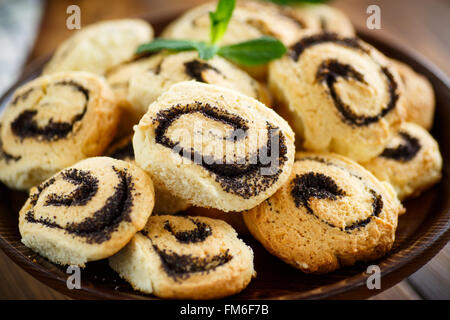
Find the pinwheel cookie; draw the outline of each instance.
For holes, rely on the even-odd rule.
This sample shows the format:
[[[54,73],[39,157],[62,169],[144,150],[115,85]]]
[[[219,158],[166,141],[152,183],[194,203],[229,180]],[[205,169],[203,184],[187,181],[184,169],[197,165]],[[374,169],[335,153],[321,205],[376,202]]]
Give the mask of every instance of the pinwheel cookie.
[[[128,245],[117,254],[109,259],[110,266],[115,270],[137,290],[164,298],[191,299],[209,299],[225,297],[239,292],[245,288],[255,274],[253,266],[253,253],[251,248],[238,238],[236,232],[224,221],[200,217],[152,216],[143,230],[135,235]]]
[[[31,189],[29,197],[19,214],[19,228],[23,243],[30,248],[53,262],[64,265],[68,264],[84,266],[86,262],[106,258],[115,253],[125,246],[135,233],[144,227],[153,209],[154,197],[152,181],[140,168],[127,162],[105,157],[94,157],[82,161],[71,167],[64,169],[37,187]]]
[[[236,91],[191,81],[175,84],[151,105],[135,130],[133,141],[136,161],[140,167],[147,171],[156,182],[162,184],[174,195],[200,207],[210,207],[226,211],[239,211],[252,208],[274,193],[288,179],[294,158],[294,135],[288,124],[272,110],[256,100]]]
[[[390,182],[397,192],[399,198],[402,200],[408,197],[413,197],[418,195],[423,191],[435,184],[441,179],[442,159],[437,142],[433,138],[427,131],[418,125],[405,122],[401,127],[399,132],[387,145],[381,155],[371,160],[363,165],[377,177],[381,180]]]
[[[374,48],[356,38],[346,38],[336,34],[320,33],[303,37],[289,49],[289,53],[279,60],[272,62],[269,68],[269,85],[279,102],[280,112],[286,114],[297,135],[297,140],[307,149],[318,151],[334,151],[358,161],[366,161],[380,154],[386,144],[397,131],[405,115],[402,84],[395,68],[392,68],[390,61]]]
[[[6,108],[2,115],[0,122],[0,180],[10,187],[15,189],[26,190],[38,184],[60,170],[86,157],[101,155],[114,136],[119,118],[119,111],[116,105],[113,94],[106,83],[101,77],[85,72],[65,72],[42,76],[28,83],[16,91],[11,102]]]
[[[153,30],[151,26],[143,20],[137,19],[124,19],[120,20],[114,20],[104,21],[84,27],[60,45],[51,59],[44,69],[45,74],[64,71],[88,71],[94,73],[103,75],[108,69],[132,58],[138,46],[143,43],[150,41],[153,37]]]
[[[393,189],[388,183],[380,182],[369,172],[355,162],[339,155],[323,153],[299,153],[294,164],[293,171],[287,183],[271,197],[258,206],[244,213],[244,220],[253,236],[270,252],[287,263],[307,273],[323,273],[330,272],[342,266],[352,265],[357,261],[368,261],[382,257],[390,250],[394,241],[398,214],[404,210]]]

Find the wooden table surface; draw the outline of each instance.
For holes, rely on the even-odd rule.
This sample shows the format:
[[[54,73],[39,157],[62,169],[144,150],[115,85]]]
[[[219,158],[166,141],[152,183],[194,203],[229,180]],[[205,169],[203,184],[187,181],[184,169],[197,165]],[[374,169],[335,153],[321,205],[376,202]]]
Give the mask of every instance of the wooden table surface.
[[[348,14],[357,28],[367,30],[366,23],[367,16],[366,9],[371,4],[377,4],[381,9],[381,30],[371,30],[375,35],[388,41],[413,48],[440,68],[445,74],[450,75],[450,35],[449,31],[450,11],[450,0],[384,0],[380,1],[372,0],[336,0],[330,4],[342,9]],[[105,19],[143,16],[150,13],[157,14],[159,10],[169,9],[173,7],[188,8],[205,0],[110,0],[106,1],[88,0],[77,1],[71,0],[47,0],[40,30],[33,50],[29,57],[28,62],[52,52],[61,41],[71,35],[73,31],[67,30],[65,26],[67,16],[66,10],[69,5],[76,4],[81,7],[81,20],[82,26],[96,21]],[[450,243],[432,260],[421,269],[395,286],[373,297],[372,299],[450,299]],[[69,299],[36,280],[18,267],[0,250],[0,299]]]

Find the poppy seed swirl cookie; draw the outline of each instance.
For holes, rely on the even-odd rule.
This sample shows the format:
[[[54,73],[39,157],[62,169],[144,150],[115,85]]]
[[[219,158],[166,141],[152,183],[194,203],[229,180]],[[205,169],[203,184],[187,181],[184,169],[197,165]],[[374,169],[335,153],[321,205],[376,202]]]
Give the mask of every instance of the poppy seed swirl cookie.
[[[83,160],[72,166],[61,171],[37,187],[32,188],[28,199],[19,214],[19,230],[24,244],[53,262],[63,265],[75,265],[84,266],[86,262],[106,258],[123,248],[136,232],[143,228],[152,211],[154,202],[154,194],[152,182],[146,173],[136,166],[126,162],[106,157],[96,157]]]
[[[288,178],[294,158],[294,135],[288,124],[272,110],[253,98],[243,95],[236,91],[194,81],[175,84],[152,104],[136,128],[133,143],[137,164],[151,175],[153,180],[161,184],[174,195],[200,207],[210,207],[226,211],[240,211],[253,207],[274,193]]]
[[[64,72],[40,77],[28,83],[16,90],[10,103],[3,112],[0,121],[0,180],[11,188],[22,190],[26,190],[38,184],[60,170],[84,158],[99,155],[105,150],[115,134],[119,117],[119,111],[116,105],[113,94],[107,84],[101,77],[85,72]]]
[[[303,148],[316,151],[332,151],[349,157],[358,161],[366,161],[380,154],[384,146],[397,131],[405,115],[403,100],[403,88],[395,68],[392,68],[390,61],[375,49],[357,38],[345,38],[331,32],[307,35],[291,47],[287,55],[269,65],[269,85],[279,104],[281,114],[286,114],[296,133],[298,141],[303,140]]]
[[[440,153],[438,144],[428,132],[420,126],[413,123],[404,122],[402,125],[399,132],[388,144],[379,156],[362,165],[381,180],[390,182],[396,191],[400,200],[410,197],[418,196],[422,192],[438,182],[442,176],[442,158]]]
[[[43,73],[47,74],[64,71],[88,71],[97,74],[102,75],[110,68],[126,61],[132,58],[138,46],[143,43],[148,42],[153,38],[153,29],[146,21],[138,19],[123,19],[121,20],[110,20],[100,22],[84,27],[60,45],[51,59],[45,67]]]
[[[154,183],[155,199],[153,214],[174,214],[178,212],[183,211],[190,207],[188,202],[179,198],[175,197],[169,192],[161,185]],[[107,156],[117,159],[130,162],[136,166],[132,141],[133,135],[130,135],[121,139],[115,143],[110,147],[106,153]]]
[[[148,106],[173,84],[183,81],[194,80],[236,90],[254,98],[269,106],[271,102],[267,89],[247,74],[223,58],[217,56],[207,61],[200,60],[197,52],[182,52],[178,53],[160,53],[139,59],[116,67],[107,74],[107,80],[127,115],[130,121],[122,120],[128,127],[128,131],[132,131],[132,125],[137,124],[142,116],[147,112]]]
[[[271,197],[255,208],[243,213],[245,223],[254,237],[270,252],[287,263],[307,273],[327,273],[344,266],[352,265],[357,261],[367,261],[377,259],[385,255],[391,248],[394,241],[398,215],[404,210],[393,189],[388,183],[379,181],[369,172],[352,160],[335,154],[325,153],[298,153],[289,181]]]
[[[135,235],[127,246],[109,259],[109,264],[123,278],[130,282],[134,289],[163,298],[190,299],[211,299],[225,297],[239,292],[245,288],[255,274],[253,266],[253,254],[252,249],[239,239],[233,228],[223,221],[202,217],[152,216],[143,230]]]
[[[399,74],[405,89],[405,99],[406,121],[415,123],[428,130],[432,129],[435,109],[435,98],[432,85],[426,77],[416,72],[409,66],[397,60],[392,60]]]

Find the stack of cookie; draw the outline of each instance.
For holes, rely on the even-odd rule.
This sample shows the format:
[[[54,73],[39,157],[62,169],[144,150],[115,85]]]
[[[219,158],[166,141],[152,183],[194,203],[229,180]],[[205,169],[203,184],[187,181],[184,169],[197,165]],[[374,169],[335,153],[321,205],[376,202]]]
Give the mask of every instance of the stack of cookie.
[[[19,228],[25,245],[55,263],[83,266],[90,261],[108,258],[110,266],[137,290],[165,298],[218,298],[238,293],[246,287],[254,276],[253,250],[237,237],[250,232],[270,253],[306,273],[326,273],[357,262],[377,259],[387,254],[393,245],[399,215],[405,211],[400,201],[419,194],[441,179],[442,160],[437,143],[427,131],[432,125],[434,106],[433,90],[427,80],[402,63],[389,59],[372,46],[355,37],[352,25],[343,13],[325,5],[282,7],[260,1],[239,1],[222,42],[231,43],[271,34],[289,48],[285,56],[264,66],[243,68],[217,56],[207,61],[201,60],[196,52],[167,52],[134,56],[137,46],[153,39],[153,28],[142,20],[124,20],[101,22],[82,29],[60,46],[40,76],[17,90],[0,120],[0,180],[10,188],[30,192],[29,197],[19,214]],[[191,10],[169,25],[163,33],[163,37],[207,40],[209,28],[208,12],[215,6],[209,3]]]

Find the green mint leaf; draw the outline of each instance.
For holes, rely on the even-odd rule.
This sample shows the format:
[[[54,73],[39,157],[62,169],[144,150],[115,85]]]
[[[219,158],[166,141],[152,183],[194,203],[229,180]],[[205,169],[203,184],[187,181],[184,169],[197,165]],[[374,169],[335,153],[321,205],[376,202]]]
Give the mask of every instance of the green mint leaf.
[[[175,52],[197,50],[200,58],[206,60],[211,59],[216,53],[218,49],[215,45],[208,44],[204,42],[184,40],[179,40],[165,39],[157,38],[150,42],[139,46],[136,52],[138,54],[149,52],[164,50],[175,51]]]
[[[138,54],[148,52],[164,50],[164,49],[174,51],[181,51],[196,50],[200,46],[199,42],[186,40],[180,40],[164,39],[158,38],[148,43],[143,44],[138,47],[136,53]]]
[[[209,12],[210,22],[210,43],[213,44],[217,43],[223,36],[226,31],[229,21],[231,18],[234,8],[235,8],[236,0],[219,0],[215,12]]]
[[[196,48],[197,52],[198,51],[200,59],[207,60],[208,60],[215,56],[218,50],[218,47],[215,45],[209,44],[202,42],[200,42]]]
[[[261,37],[261,38],[226,46],[219,47],[217,54],[227,59],[239,64],[249,66],[259,65],[264,64],[274,59],[281,57],[286,51],[286,47],[278,40],[272,37]]]

